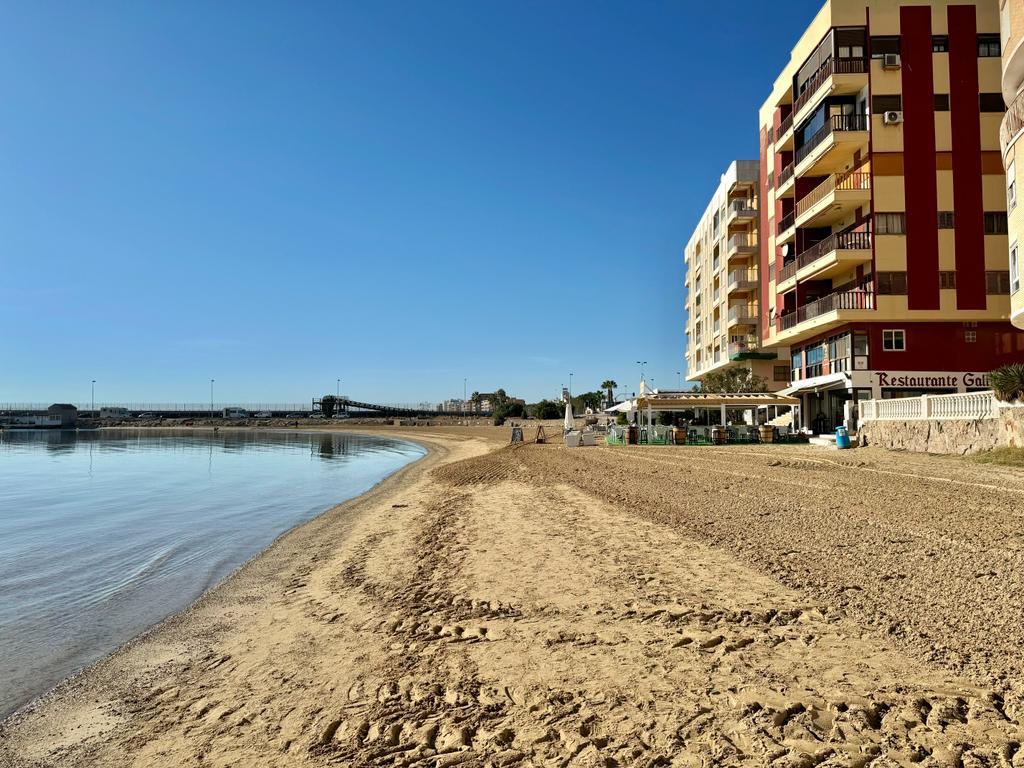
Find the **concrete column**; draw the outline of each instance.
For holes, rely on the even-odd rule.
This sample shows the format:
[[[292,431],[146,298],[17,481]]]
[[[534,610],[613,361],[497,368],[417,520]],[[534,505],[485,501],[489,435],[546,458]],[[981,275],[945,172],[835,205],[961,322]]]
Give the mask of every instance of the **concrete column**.
[[[727,413],[726,405],[722,404],[720,408],[720,423],[723,427],[726,425]]]

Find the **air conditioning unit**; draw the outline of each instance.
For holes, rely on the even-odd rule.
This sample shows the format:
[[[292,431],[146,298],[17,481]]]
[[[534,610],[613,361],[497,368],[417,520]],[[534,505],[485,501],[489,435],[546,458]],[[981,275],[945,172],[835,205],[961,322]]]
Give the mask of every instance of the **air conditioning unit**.
[[[886,125],[896,125],[903,122],[903,111],[890,110],[883,113],[883,123]]]
[[[900,54],[891,53],[883,54],[883,59],[882,63],[883,69],[899,69],[901,66],[901,58]]]

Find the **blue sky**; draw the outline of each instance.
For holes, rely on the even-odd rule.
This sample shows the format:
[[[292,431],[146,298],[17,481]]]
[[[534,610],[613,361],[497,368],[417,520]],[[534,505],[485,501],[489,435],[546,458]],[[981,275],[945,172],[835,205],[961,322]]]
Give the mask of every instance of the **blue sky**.
[[[574,392],[594,388],[608,375],[634,390],[641,359],[657,386],[673,386],[684,365],[682,248],[729,160],[756,154],[756,112],[799,33],[817,10],[818,0],[777,3],[446,2],[8,3],[0,16],[0,307],[0,401],[87,400],[90,380],[97,379],[97,400],[204,401],[216,377],[218,401],[303,401],[336,387],[358,398],[405,402],[460,396],[464,376],[472,390],[504,389],[532,400],[556,395],[572,371]]]

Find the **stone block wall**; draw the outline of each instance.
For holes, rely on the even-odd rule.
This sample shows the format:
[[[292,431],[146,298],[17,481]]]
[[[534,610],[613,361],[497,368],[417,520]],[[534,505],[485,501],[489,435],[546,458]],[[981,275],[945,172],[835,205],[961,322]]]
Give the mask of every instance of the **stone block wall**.
[[[1001,447],[1024,447],[1024,406],[1019,405],[1000,408],[998,418],[978,420],[948,420],[868,421],[861,425],[858,435],[861,444],[882,447],[892,450],[904,450],[927,453],[964,455]]]

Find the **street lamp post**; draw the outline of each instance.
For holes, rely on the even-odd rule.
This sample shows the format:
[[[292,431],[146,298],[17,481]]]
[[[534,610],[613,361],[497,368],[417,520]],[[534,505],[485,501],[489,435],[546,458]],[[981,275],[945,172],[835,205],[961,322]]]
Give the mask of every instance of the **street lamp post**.
[[[467,378],[464,377],[464,395],[462,403],[462,417],[464,422],[466,419],[466,412],[467,382]]]
[[[211,378],[210,381],[210,412],[212,418],[214,411],[214,382],[215,380]]]
[[[572,400],[572,382],[573,374],[571,371],[569,374],[569,395],[570,403]]]
[[[337,379],[336,388],[336,397],[340,397],[340,378]]]
[[[96,415],[95,410],[95,386],[96,380],[91,380],[91,408],[93,419]]]
[[[638,366],[640,366],[640,371],[641,381],[644,381],[644,367],[647,363],[647,361],[636,361]]]
[[[677,370],[677,390],[681,390],[681,372]]]

